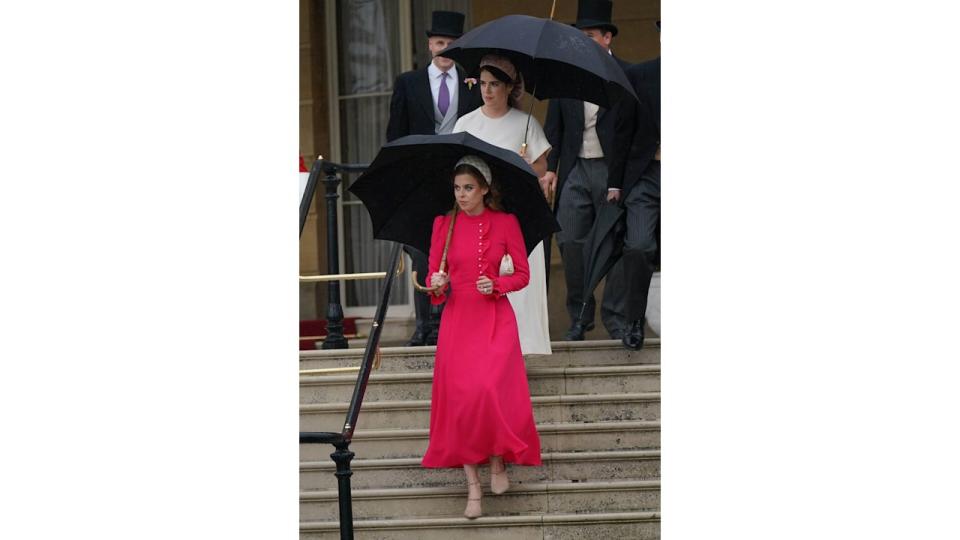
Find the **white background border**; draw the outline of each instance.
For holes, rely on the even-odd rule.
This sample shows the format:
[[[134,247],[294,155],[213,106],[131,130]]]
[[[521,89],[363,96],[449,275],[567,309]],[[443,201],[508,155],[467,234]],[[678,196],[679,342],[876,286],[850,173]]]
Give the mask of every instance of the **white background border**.
[[[154,4],[95,2],[6,3],[0,13],[4,79],[0,224],[3,245],[0,407],[4,440],[0,465],[3,538],[293,538],[297,533],[297,269],[296,212],[298,17],[296,5],[193,2]],[[957,348],[957,143],[956,16],[930,0],[889,6],[839,1],[798,4],[672,0],[663,4],[663,134],[665,159],[663,196],[663,538],[958,538]]]

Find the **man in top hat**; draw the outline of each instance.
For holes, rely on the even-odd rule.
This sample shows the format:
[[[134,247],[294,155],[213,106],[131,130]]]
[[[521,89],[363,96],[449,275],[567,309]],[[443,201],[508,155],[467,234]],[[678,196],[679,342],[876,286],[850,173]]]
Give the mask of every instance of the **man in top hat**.
[[[627,277],[624,295],[627,305],[627,317],[630,323],[622,339],[625,347],[635,350],[641,348],[644,340],[644,324],[650,283],[659,258],[660,198],[660,57],[631,66],[625,72],[639,99],[637,110],[637,124],[624,177],[624,183],[622,195],[627,214],[623,256],[624,271]],[[656,21],[657,30],[660,31],[660,21]]]
[[[542,181],[556,185],[557,200],[555,210],[562,230],[556,234],[563,262],[567,288],[566,306],[572,323],[564,339],[570,341],[584,340],[584,333],[594,327],[595,301],[592,294],[585,299],[584,278],[588,269],[584,268],[583,240],[592,227],[599,205],[607,203],[609,193],[620,190],[635,123],[635,104],[632,99],[622,99],[608,110],[588,102],[571,99],[551,99],[544,128],[547,137],[554,150],[548,156],[547,172]],[[613,56],[610,46],[619,29],[611,22],[612,2],[608,0],[579,0],[577,21],[573,24]],[[612,339],[621,339],[628,325],[623,298],[624,279],[622,265],[618,262],[607,275],[601,307],[601,319]],[[630,65],[614,55],[615,60],[625,69]],[[588,306],[582,310],[584,300]]]
[[[433,11],[431,28],[426,31],[429,49],[433,57],[432,62],[426,67],[401,74],[395,81],[386,136],[388,142],[407,135],[418,134],[444,134],[451,133],[458,118],[474,110],[482,104],[478,84],[471,89],[464,81],[453,60],[437,55],[463,33],[465,14],[448,11]],[[414,292],[416,319],[416,329],[408,344],[410,346],[436,344],[439,321],[438,312],[431,313],[431,302],[425,293]],[[426,279],[428,272],[428,256],[410,247],[404,247],[413,261],[413,269],[418,273],[418,279]]]

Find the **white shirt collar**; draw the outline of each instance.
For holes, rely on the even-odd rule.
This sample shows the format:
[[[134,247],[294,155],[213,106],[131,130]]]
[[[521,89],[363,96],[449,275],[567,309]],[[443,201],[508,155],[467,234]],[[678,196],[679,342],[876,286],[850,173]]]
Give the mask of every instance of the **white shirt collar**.
[[[435,80],[439,79],[442,72],[431,60],[428,66],[428,75],[431,80]],[[451,79],[455,81],[457,76],[457,69],[455,64],[446,72],[450,75]]]

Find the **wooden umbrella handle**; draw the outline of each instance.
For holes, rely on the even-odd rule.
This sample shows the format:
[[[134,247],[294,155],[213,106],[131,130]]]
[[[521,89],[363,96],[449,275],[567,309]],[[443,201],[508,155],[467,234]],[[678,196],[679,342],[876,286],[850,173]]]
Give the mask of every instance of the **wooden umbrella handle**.
[[[445,272],[447,256],[452,237],[453,230],[458,212],[458,208],[454,208],[452,217],[449,224],[444,247],[439,267],[439,272]],[[423,286],[418,283],[417,272],[413,271],[411,275],[415,289],[421,292],[432,294],[436,296],[440,296],[439,287],[433,286]]]

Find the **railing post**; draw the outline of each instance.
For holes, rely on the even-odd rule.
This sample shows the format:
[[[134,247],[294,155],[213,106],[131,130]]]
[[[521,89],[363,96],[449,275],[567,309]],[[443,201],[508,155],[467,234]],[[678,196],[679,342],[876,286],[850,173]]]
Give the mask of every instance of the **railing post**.
[[[353,525],[352,506],[351,485],[350,478],[352,474],[350,463],[355,454],[349,450],[350,441],[342,440],[334,443],[337,449],[331,456],[337,467],[336,475],[338,482],[339,517],[341,540],[353,540]]]
[[[300,228],[299,235],[302,237],[303,230],[308,216],[310,207],[315,194],[317,183],[322,171],[323,162],[322,157],[318,157],[312,164],[304,194],[300,202],[299,213],[300,211]]]
[[[327,209],[327,262],[328,274],[339,274],[338,220],[337,213],[338,188],[341,180],[337,175],[337,168],[335,164],[324,162]],[[333,281],[328,284],[328,306],[326,315],[327,323],[327,336],[322,345],[321,349],[348,349],[348,343],[343,334],[343,311],[340,298],[340,281]]]

